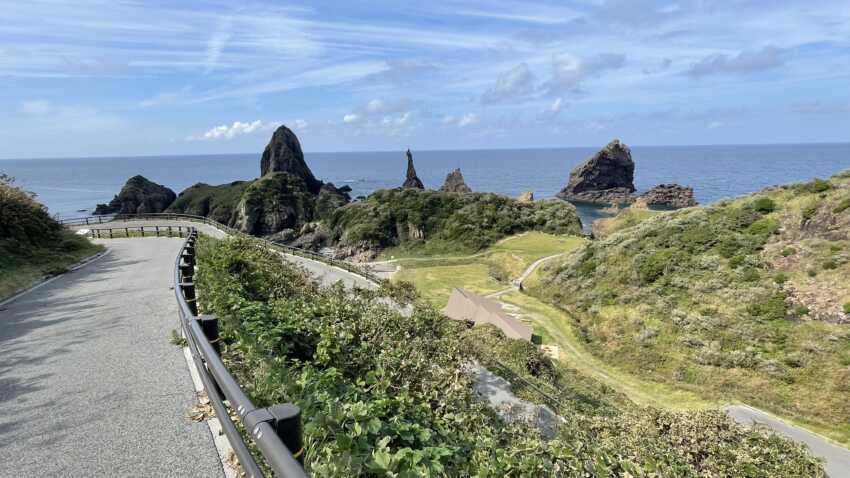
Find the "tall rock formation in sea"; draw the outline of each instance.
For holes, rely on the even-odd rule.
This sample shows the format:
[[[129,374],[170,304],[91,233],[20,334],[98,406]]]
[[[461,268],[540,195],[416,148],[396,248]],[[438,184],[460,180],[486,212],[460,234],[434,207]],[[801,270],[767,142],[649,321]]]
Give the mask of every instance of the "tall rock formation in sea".
[[[632,201],[631,194],[635,191],[634,182],[634,172],[635,164],[631,157],[630,149],[616,138],[583,163],[574,168],[570,175],[569,184],[556,195],[565,200],[615,204],[628,203]]]
[[[261,177],[273,172],[286,172],[303,179],[311,193],[317,194],[321,188],[323,183],[315,178],[305,161],[299,140],[293,132],[282,124],[273,134],[263,153],[261,160]]]
[[[94,214],[98,215],[109,214],[138,214],[163,212],[176,198],[175,192],[165,186],[154,183],[139,174],[128,180],[117,195],[107,204],[98,204],[95,209]]]
[[[657,206],[666,208],[677,209],[695,206],[698,204],[694,197],[694,193],[692,188],[679,185],[680,184],[661,184],[642,194],[635,200],[634,207],[642,207]]]
[[[407,166],[406,179],[402,186],[404,188],[408,188],[425,189],[423,183],[418,177],[415,170],[412,154],[409,148],[406,152],[407,160]]]
[[[472,191],[465,182],[462,174],[459,167],[448,174],[443,185],[439,191],[457,193],[470,193]]]

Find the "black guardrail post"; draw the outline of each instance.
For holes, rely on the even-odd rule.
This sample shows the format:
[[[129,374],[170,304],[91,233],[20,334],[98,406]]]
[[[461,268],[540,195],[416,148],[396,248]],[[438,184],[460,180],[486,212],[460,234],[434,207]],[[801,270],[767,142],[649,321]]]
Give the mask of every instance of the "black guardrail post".
[[[219,331],[219,325],[217,317],[214,315],[200,315],[197,319],[205,336],[214,348],[217,354],[220,354]]]
[[[248,413],[242,418],[246,428],[257,441],[263,436],[260,425],[264,423],[268,424],[297,461],[303,466],[304,458],[304,453],[301,420],[301,412],[299,407],[291,403],[274,405],[267,408],[256,409]]]

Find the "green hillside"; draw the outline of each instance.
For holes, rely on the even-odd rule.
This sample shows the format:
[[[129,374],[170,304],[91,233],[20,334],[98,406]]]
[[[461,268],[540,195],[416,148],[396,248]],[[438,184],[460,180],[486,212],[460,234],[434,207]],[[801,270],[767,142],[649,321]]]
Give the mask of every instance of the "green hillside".
[[[693,391],[708,399],[739,400],[802,422],[845,443],[850,439],[850,303],[850,174],[844,173],[827,180],[773,188],[755,194],[710,206],[648,216],[580,249],[564,261],[545,267],[529,292],[569,312],[586,346],[607,362],[649,380]]]

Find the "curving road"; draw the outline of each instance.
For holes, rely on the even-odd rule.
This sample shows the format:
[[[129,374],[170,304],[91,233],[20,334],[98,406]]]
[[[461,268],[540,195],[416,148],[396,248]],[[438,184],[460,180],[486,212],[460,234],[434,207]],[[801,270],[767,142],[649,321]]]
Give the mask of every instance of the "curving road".
[[[808,446],[811,454],[825,460],[824,468],[831,478],[837,478],[850,477],[850,450],[833,444],[822,437],[801,428],[790,425],[779,419],[758,409],[743,405],[729,405],[721,408],[738,423],[748,426],[758,423],[766,426],[779,434]]]
[[[221,477],[224,473],[207,424],[190,421],[185,414],[197,401],[182,350],[168,342],[172,330],[179,328],[176,302],[170,289],[174,259],[183,241],[175,238],[150,238],[142,239],[99,241],[109,246],[108,254],[69,274],[64,275],[0,307],[0,477],[133,476]]]

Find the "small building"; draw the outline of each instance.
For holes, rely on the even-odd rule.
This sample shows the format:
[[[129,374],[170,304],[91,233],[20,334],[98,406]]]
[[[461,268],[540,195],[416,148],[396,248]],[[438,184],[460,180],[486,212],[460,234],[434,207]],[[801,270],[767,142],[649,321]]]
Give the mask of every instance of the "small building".
[[[454,288],[448,302],[442,313],[451,319],[470,322],[476,325],[485,324],[491,324],[499,328],[507,337],[532,342],[532,328],[513,317],[506,314],[499,303],[461,288]]]

